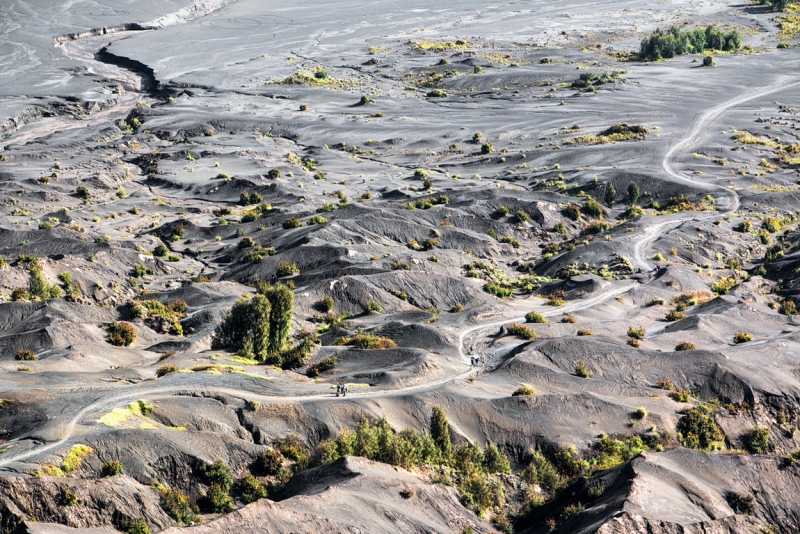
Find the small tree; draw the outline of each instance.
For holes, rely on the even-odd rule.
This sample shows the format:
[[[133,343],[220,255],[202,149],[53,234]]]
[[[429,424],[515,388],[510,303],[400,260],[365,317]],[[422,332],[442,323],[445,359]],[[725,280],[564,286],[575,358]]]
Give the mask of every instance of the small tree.
[[[224,318],[221,324],[216,328],[212,342],[212,348],[230,348],[243,355],[264,361],[267,356],[270,344],[270,316],[272,309],[269,299],[263,295],[256,295],[250,299],[244,298],[238,300]]]
[[[632,206],[637,204],[640,194],[640,188],[636,182],[630,182],[627,188],[627,198],[628,204]]]
[[[433,406],[430,427],[430,433],[432,438],[443,458],[449,458],[452,454],[452,444],[449,423],[443,410],[438,406]]]
[[[294,295],[291,289],[285,285],[279,284],[273,286],[261,283],[258,287],[259,294],[267,298],[271,307],[269,317],[269,333],[268,352],[275,354],[281,351],[288,343],[294,304]]]
[[[609,182],[605,192],[605,202],[609,207],[613,207],[616,198],[617,192],[612,182]]]

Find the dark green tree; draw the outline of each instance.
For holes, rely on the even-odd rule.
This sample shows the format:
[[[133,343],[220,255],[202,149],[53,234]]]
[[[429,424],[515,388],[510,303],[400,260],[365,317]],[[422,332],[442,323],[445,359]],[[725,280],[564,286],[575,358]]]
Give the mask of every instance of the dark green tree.
[[[636,182],[630,182],[627,188],[627,200],[629,205],[633,206],[637,204],[640,194],[640,188]]]
[[[212,343],[212,348],[230,348],[242,355],[264,361],[269,353],[270,341],[270,321],[272,307],[270,301],[266,296],[258,294],[250,298],[243,298],[237,301],[232,308],[225,316],[222,322],[215,331]]]
[[[433,440],[441,454],[443,459],[447,459],[451,457],[452,453],[452,444],[449,423],[445,414],[440,406],[433,406],[430,427],[430,433]]]
[[[269,335],[268,352],[272,354],[276,354],[283,350],[288,343],[294,304],[294,296],[292,290],[288,287],[282,284],[278,284],[273,286],[265,284],[259,284],[257,289],[259,294],[263,295],[268,299],[271,306],[271,311],[269,321]]]
[[[605,192],[605,202],[608,207],[613,207],[616,198],[617,192],[612,182],[609,182]]]

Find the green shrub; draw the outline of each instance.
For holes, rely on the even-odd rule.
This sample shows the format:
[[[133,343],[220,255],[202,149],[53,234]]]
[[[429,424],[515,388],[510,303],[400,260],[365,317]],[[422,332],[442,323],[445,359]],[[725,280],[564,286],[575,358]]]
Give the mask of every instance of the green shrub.
[[[753,226],[751,221],[746,219],[742,221],[741,221],[737,227],[737,231],[744,233],[752,233],[753,231]]]
[[[364,309],[365,313],[382,313],[383,309],[381,305],[378,301],[374,300],[370,300],[365,304]]]
[[[270,476],[278,475],[282,470],[285,459],[281,452],[269,446],[262,454],[258,463],[258,467],[266,474]]]
[[[628,331],[627,333],[628,337],[639,340],[644,338],[645,332],[643,328],[639,328],[629,327]]]
[[[60,496],[61,498],[61,504],[67,507],[75,505],[78,501],[77,494],[69,486],[65,486],[61,488]]]
[[[494,150],[492,143],[488,142],[486,142],[481,144],[481,154],[486,155],[487,155],[493,152]]]
[[[147,523],[144,519],[140,518],[128,519],[130,518],[123,518],[116,524],[116,529],[127,534],[151,534],[151,531]]]
[[[300,273],[300,270],[296,264],[292,262],[282,261],[279,265],[276,271],[276,276],[280,278],[294,275]]]
[[[263,484],[260,483],[258,479],[251,474],[248,474],[237,482],[236,487],[236,492],[244,503],[249,504],[267,496],[267,491]]]
[[[584,361],[580,360],[575,363],[574,367],[575,375],[584,378],[591,378],[591,372],[587,365]]]
[[[525,223],[529,221],[530,220],[530,216],[525,210],[521,209],[520,209],[515,212],[515,217],[518,223]]]
[[[213,464],[205,464],[200,467],[200,471],[208,483],[217,485],[226,492],[230,489],[233,482],[233,474],[230,468],[225,463],[220,460],[216,460]]]
[[[205,495],[201,497],[200,502],[203,508],[210,513],[226,514],[233,510],[233,503],[231,498],[226,489],[217,484],[212,483],[208,489]]]
[[[696,350],[696,346],[692,343],[688,342],[682,342],[675,346],[675,351],[687,351]]]
[[[706,451],[720,449],[723,445],[725,436],[724,435],[712,416],[709,408],[703,405],[699,405],[695,407],[688,408],[681,412],[683,416],[678,422],[676,429],[678,439],[683,446],[689,448]]]
[[[527,322],[534,323],[538,323],[542,324],[547,323],[547,319],[540,313],[534,310],[526,314],[525,318]]]
[[[577,336],[592,336],[594,332],[589,329],[578,329],[577,334]]]
[[[768,216],[763,219],[762,224],[762,228],[771,233],[775,233],[781,231],[783,228],[783,223],[781,219],[777,217],[772,216]]]
[[[580,221],[581,215],[580,206],[571,202],[563,211],[564,215],[568,218],[574,221]]]
[[[512,396],[533,396],[536,392],[534,387],[528,384],[521,384],[512,394]]]
[[[87,200],[91,198],[91,192],[87,186],[83,185],[79,185],[76,189],[76,193],[78,197],[85,199],[83,200]]]
[[[169,250],[166,245],[162,242],[163,243],[160,243],[155,247],[153,251],[153,255],[157,257],[164,257],[168,254]]]
[[[528,327],[523,324],[515,323],[510,323],[506,328],[507,333],[510,335],[515,335],[523,339],[528,340],[536,340],[536,334],[534,330]]]
[[[326,218],[320,215],[315,215],[311,217],[310,217],[307,223],[308,226],[316,225],[321,224],[325,224],[329,221]]]
[[[136,340],[136,333],[134,327],[129,323],[122,321],[118,321],[110,324],[107,328],[108,342],[116,346],[129,346]]]
[[[703,66],[708,67],[717,65],[713,56],[708,55],[704,57],[703,62]]]
[[[485,291],[499,298],[505,298],[511,296],[513,293],[513,289],[493,282],[488,282],[484,287],[484,291]]]
[[[642,406],[643,407],[638,407],[633,414],[634,418],[641,421],[642,420],[646,419],[649,414],[647,408]]]
[[[748,451],[754,454],[765,452],[771,450],[769,435],[769,428],[756,426],[751,428],[745,436],[744,441]]]
[[[672,310],[665,316],[665,320],[671,322],[677,321],[684,318],[685,314],[681,311],[676,310]]]
[[[21,348],[16,351],[15,360],[22,361],[35,361],[39,359],[34,352],[28,349]]]
[[[105,462],[102,466],[102,472],[103,476],[107,477],[111,477],[116,476],[122,474],[124,470],[123,466],[121,462],[117,460],[110,460],[112,461]]]
[[[583,206],[583,211],[591,217],[596,218],[602,218],[606,215],[602,207],[595,199],[589,198]]]
[[[61,296],[62,292],[61,288],[55,284],[48,283],[40,267],[36,265],[29,266],[29,270],[28,296],[37,299],[43,299],[56,298]]]
[[[499,216],[504,217],[508,215],[509,213],[509,208],[503,205],[501,205],[501,206],[497,208],[496,213]]]
[[[733,338],[733,342],[736,344],[745,343],[751,341],[752,341],[752,335],[746,332],[736,332]]]
[[[448,93],[443,90],[439,89],[435,89],[427,93],[427,97],[432,98],[445,98],[449,96]]]
[[[351,337],[341,337],[335,340],[333,344],[338,346],[349,345],[361,349],[370,349],[374,350],[379,349],[386,349],[398,347],[395,342],[388,338],[369,333],[358,333]]]
[[[332,311],[334,307],[334,302],[333,298],[329,295],[325,295],[317,304],[316,308],[320,311],[324,313],[328,313]]]
[[[736,514],[752,515],[755,504],[755,498],[751,495],[730,491],[725,494],[725,496],[729,505]],[[774,532],[766,528],[759,529],[764,534]]]
[[[785,315],[790,316],[797,314],[797,306],[794,300],[786,299],[782,302],[779,310],[781,314]]]
[[[717,295],[723,295],[727,293],[736,285],[737,281],[734,276],[730,276],[721,278],[711,284],[711,291]]]
[[[298,216],[291,216],[284,220],[282,224],[284,229],[289,229],[298,228],[302,226],[302,222]]]

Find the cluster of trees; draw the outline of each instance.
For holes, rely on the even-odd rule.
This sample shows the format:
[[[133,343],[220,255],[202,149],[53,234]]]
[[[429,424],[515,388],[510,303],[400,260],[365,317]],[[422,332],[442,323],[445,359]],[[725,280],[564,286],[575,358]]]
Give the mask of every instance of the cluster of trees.
[[[505,503],[505,494],[502,482],[494,475],[511,472],[510,463],[506,455],[495,445],[490,442],[483,448],[476,444],[465,443],[457,447],[453,446],[449,423],[443,410],[437,406],[432,411],[429,432],[417,432],[411,429],[395,432],[385,417],[375,421],[363,417],[356,430],[345,429],[334,439],[328,439],[319,443],[313,456],[313,465],[321,465],[347,455],[361,456],[376,461],[409,468],[424,465],[432,465],[440,468],[443,476],[448,472],[460,491],[465,505],[480,513],[490,508],[501,509]]]
[[[271,285],[263,282],[256,285],[257,293],[252,297],[239,299],[224,317],[222,322],[215,330],[212,342],[212,349],[230,349],[242,356],[268,363],[282,364],[286,359],[303,360],[307,356],[313,343],[307,339],[302,341],[299,346],[287,350],[294,303],[294,296],[291,288],[283,284]]]
[[[725,31],[712,26],[684,31],[674,25],[666,31],[657,28],[650,36],[643,39],[640,46],[639,59],[643,61],[653,61],[670,58],[684,54],[701,53],[707,50],[733,51],[742,47],[741,35],[735,30]]]

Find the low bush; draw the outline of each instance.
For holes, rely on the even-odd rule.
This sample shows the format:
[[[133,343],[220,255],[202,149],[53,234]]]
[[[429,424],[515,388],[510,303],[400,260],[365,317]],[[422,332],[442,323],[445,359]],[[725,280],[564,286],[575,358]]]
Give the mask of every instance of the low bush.
[[[538,323],[542,324],[547,323],[547,319],[540,313],[534,310],[526,314],[525,318],[527,322],[534,323]]]
[[[528,384],[521,384],[512,394],[512,396],[533,396],[536,392],[534,387]]]
[[[282,226],[285,229],[289,229],[298,228],[302,226],[302,222],[298,216],[292,216],[287,218],[283,221]]]
[[[510,323],[506,328],[507,333],[510,335],[515,335],[523,339],[528,340],[536,340],[536,334],[534,330],[527,326],[523,324],[517,323]]]
[[[166,364],[159,366],[156,370],[156,376],[159,378],[178,371],[178,367],[174,364]]]
[[[294,275],[300,273],[300,270],[296,264],[291,262],[286,261],[282,261],[276,270],[276,276],[280,278]]]
[[[369,300],[364,306],[364,311],[367,313],[382,313],[383,309],[381,305],[378,301],[374,300]]]
[[[725,437],[712,415],[711,409],[704,405],[697,406],[685,409],[681,412],[683,416],[678,422],[676,428],[678,440],[685,447],[705,451],[714,450],[722,448]]]
[[[593,331],[589,329],[578,329],[577,334],[579,336],[591,336],[593,335]]]
[[[21,348],[16,351],[15,360],[22,361],[35,361],[39,359],[34,352],[28,349]]]
[[[733,341],[736,344],[744,343],[752,341],[752,337],[751,334],[741,331],[743,332],[738,332],[734,334]]]
[[[173,490],[169,488],[162,488],[160,492],[160,504],[163,510],[179,525],[184,526],[198,523],[200,519],[197,514],[198,510],[196,505],[191,501],[187,495],[178,490]]]
[[[746,434],[744,438],[744,442],[749,452],[756,454],[764,452],[768,452],[771,448],[769,436],[769,428],[756,426],[750,429]]]
[[[334,302],[333,298],[329,295],[325,295],[317,304],[316,308],[320,311],[324,313],[328,313],[332,311],[334,307]]]
[[[116,476],[122,474],[124,470],[123,466],[121,462],[117,460],[110,460],[112,461],[105,462],[102,466],[102,473],[104,477],[111,477]]]
[[[351,337],[340,337],[334,341],[334,345],[344,346],[345,345],[354,346],[360,349],[387,349],[397,347],[396,343],[392,340],[388,338],[369,333],[365,333],[361,332]]]
[[[336,368],[338,362],[336,356],[331,356],[320,361],[319,363],[309,366],[306,373],[310,378],[314,378],[323,372]]]
[[[691,351],[696,350],[696,346],[692,343],[688,342],[682,342],[677,345],[676,346],[674,350],[677,351]]]
[[[78,502],[77,494],[75,493],[73,489],[67,486],[62,487],[60,492],[61,504],[66,507],[73,506]]]
[[[584,378],[591,378],[591,372],[587,365],[584,361],[580,360],[575,363],[574,369],[576,376]]]
[[[628,337],[639,340],[644,338],[645,333],[644,329],[640,327],[640,328],[629,327],[628,331],[627,333]]]
[[[122,321],[112,322],[107,328],[108,340],[110,344],[117,346],[130,346],[136,340],[136,333],[134,327],[129,323]]]

